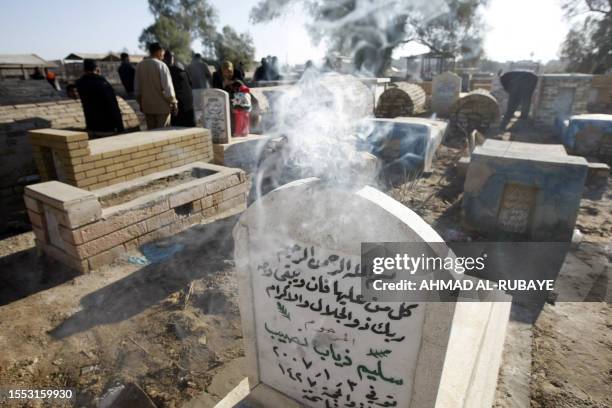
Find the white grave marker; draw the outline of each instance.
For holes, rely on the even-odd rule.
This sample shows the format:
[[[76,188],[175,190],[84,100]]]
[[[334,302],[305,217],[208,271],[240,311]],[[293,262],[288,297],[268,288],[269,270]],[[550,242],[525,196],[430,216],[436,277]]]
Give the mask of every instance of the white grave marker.
[[[210,129],[213,143],[222,144],[230,143],[231,139],[230,108],[229,94],[226,91],[218,89],[202,89],[197,91],[198,96],[194,100],[194,108],[197,110],[201,109],[201,114],[199,124],[205,128]]]
[[[234,229],[235,251],[238,272],[243,330],[251,401],[270,408],[309,407],[491,407],[497,375],[510,303],[370,303],[360,298],[360,242],[422,242],[422,254],[446,256],[448,250],[441,237],[415,213],[386,195],[370,187],[349,191],[327,186],[318,179],[306,179],[290,183],[268,194],[248,208]]]
[[[432,111],[440,115],[444,116],[449,114],[451,106],[459,99],[461,88],[461,77],[451,72],[445,72],[433,78],[432,91],[432,98],[431,107]]]

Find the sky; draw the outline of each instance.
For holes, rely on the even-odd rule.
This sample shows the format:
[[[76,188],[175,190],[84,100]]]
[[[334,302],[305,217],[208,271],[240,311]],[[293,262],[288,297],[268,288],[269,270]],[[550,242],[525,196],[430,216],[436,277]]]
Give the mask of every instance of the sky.
[[[102,52],[127,50],[132,53],[144,53],[138,47],[138,38],[143,28],[152,23],[153,18],[148,9],[147,0],[102,0],[98,1],[66,0],[45,1],[41,0],[2,0],[0,7],[0,54],[10,54],[35,53],[46,59],[60,59],[72,52]],[[568,29],[561,12],[558,0],[491,0],[485,12],[485,19],[488,26],[484,46],[488,58],[500,61],[530,59],[545,61],[557,58],[558,51]],[[258,0],[210,0],[219,13],[218,26],[230,25],[240,32],[247,31],[254,37],[257,59],[267,55],[277,55],[281,61],[292,64],[301,63],[309,59],[320,60],[326,55],[324,45],[313,45],[304,27],[309,18],[299,9],[270,23],[254,25],[249,22],[249,11]],[[194,42],[194,49],[198,49],[198,44]]]

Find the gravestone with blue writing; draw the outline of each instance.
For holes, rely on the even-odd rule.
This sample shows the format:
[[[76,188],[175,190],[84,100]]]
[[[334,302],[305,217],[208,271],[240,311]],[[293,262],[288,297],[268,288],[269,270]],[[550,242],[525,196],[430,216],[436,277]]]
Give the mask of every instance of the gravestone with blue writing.
[[[361,295],[361,242],[415,242],[420,254],[445,256],[449,252],[441,237],[415,213],[383,193],[371,187],[352,190],[330,185],[313,177],[289,183],[269,193],[255,202],[244,212],[234,230],[235,252],[240,294],[240,307],[250,392],[247,400],[254,405],[276,408],[301,407],[491,407],[509,313],[509,303],[428,303],[366,302]]]

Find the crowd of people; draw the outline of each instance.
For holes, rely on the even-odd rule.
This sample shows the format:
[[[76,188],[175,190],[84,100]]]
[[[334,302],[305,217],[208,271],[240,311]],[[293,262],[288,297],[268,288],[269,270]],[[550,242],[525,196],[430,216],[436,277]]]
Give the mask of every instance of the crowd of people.
[[[282,79],[282,76],[280,74],[280,69],[277,56],[269,56],[261,59],[261,64],[255,71],[253,78],[254,82],[265,81],[277,81]]]
[[[192,89],[218,88],[228,92],[232,101],[236,92],[246,92],[244,64],[240,61],[236,67],[229,61],[223,61],[220,67],[212,73],[209,67],[200,54],[195,54],[187,67],[177,60],[171,50],[166,50],[158,43],[153,43],[148,46],[149,55],[134,67],[127,53],[121,54],[121,63],[118,69],[119,77],[127,95],[136,99],[140,109],[144,115],[147,129],[154,129],[172,126],[192,127],[196,125]],[[67,97],[81,100],[88,132],[92,138],[103,137],[120,133],[124,131],[121,113],[114,88],[102,74],[95,60],[85,59],[83,63],[83,75],[73,84],[66,86]],[[266,69],[264,78],[281,78],[277,70],[271,68],[278,66],[275,56]]]

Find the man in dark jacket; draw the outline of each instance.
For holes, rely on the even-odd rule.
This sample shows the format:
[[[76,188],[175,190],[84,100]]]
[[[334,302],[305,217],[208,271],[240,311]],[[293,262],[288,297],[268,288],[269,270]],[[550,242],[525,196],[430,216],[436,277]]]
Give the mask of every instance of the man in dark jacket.
[[[261,65],[256,69],[254,73],[253,80],[256,82],[269,80],[269,67],[266,58],[262,58],[261,61]]]
[[[164,57],[164,61],[169,68],[175,92],[176,98],[178,102],[178,110],[177,114],[171,116],[171,126],[195,127],[195,119],[193,103],[192,84],[190,76],[180,62],[175,61],[174,55],[170,50],[166,50]]]
[[[126,91],[129,96],[133,95],[134,87],[135,69],[130,62],[128,53],[121,53],[121,63],[118,69],[118,73],[122,83]]]
[[[124,130],[121,113],[114,90],[104,77],[99,74],[99,70],[95,61],[90,59],[85,59],[83,64],[84,68],[84,74],[80,79],[76,81],[76,86],[81,100],[87,128],[92,138],[108,136],[125,131]]]
[[[521,119],[527,119],[529,114],[531,104],[531,100],[537,84],[538,78],[536,74],[530,71],[511,71],[504,74],[500,77],[500,81],[504,89],[509,95],[506,112],[503,118],[500,127],[504,131],[513,116],[519,105],[521,106]]]

